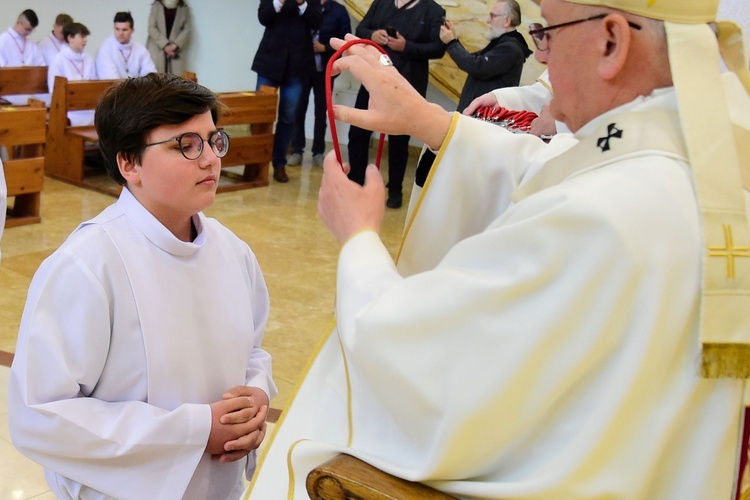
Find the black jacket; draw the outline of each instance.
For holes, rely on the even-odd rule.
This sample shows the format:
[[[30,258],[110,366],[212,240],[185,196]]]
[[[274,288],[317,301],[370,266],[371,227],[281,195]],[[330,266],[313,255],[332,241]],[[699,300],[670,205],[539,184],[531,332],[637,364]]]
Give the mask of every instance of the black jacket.
[[[487,46],[479,51],[470,53],[456,40],[451,41],[447,47],[447,52],[460,69],[468,73],[468,77],[463,88],[457,110],[461,112],[477,97],[498,88],[518,86],[525,61],[532,53],[523,37],[518,31],[514,30],[490,41]]]
[[[287,82],[290,77],[306,77],[315,72],[315,68],[311,32],[320,28],[322,20],[322,14],[319,0],[307,0],[307,7],[303,15],[299,14],[299,6],[295,0],[287,0],[278,13],[275,11],[272,0],[260,0],[258,11],[258,18],[265,30],[252,65],[252,70],[263,76],[281,83]]]
[[[391,26],[395,28],[406,40],[405,50],[401,52],[396,52],[384,47],[397,69],[421,95],[425,95],[427,89],[429,73],[428,60],[440,58],[445,54],[445,46],[439,38],[440,27],[446,11],[433,0],[420,0],[411,8],[396,9],[393,0],[374,0],[366,14],[356,30],[356,35],[361,38],[371,39],[372,33],[376,30]]]

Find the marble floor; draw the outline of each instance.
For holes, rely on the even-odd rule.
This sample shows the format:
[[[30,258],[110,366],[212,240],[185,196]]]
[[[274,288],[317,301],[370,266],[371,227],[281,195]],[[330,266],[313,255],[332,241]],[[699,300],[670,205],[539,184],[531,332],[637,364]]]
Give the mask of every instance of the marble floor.
[[[305,156],[302,167],[286,167],[291,180],[288,184],[271,183],[268,187],[218,194],[215,205],[205,212],[222,222],[250,245],[258,258],[270,291],[271,312],[263,346],[273,357],[274,376],[280,392],[270,405],[281,411],[287,402],[298,376],[321,336],[329,331],[334,321],[333,312],[336,261],[338,245],[317,216],[316,205],[322,170],[311,165],[311,157]],[[42,223],[6,229],[3,235],[0,271],[0,499],[54,499],[44,480],[41,468],[15,451],[10,441],[7,419],[7,389],[10,361],[14,352],[17,332],[28,286],[33,275],[42,260],[52,253],[80,222],[92,217],[114,201],[112,197],[46,178],[42,201]],[[399,210],[387,210],[381,235],[393,255],[397,251],[406,212],[405,207]],[[414,172],[413,164],[407,169],[404,196],[407,201]]]

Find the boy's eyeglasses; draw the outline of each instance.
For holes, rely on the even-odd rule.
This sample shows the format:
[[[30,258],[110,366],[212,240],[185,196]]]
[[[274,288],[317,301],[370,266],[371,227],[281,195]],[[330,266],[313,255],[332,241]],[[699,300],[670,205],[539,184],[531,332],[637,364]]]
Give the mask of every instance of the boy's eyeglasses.
[[[229,147],[229,136],[222,130],[212,131],[208,138],[203,139],[198,133],[192,132],[183,133],[179,136],[162,141],[151,143],[144,145],[144,149],[151,146],[167,143],[173,141],[177,141],[182,155],[189,160],[196,160],[202,155],[204,140],[209,144],[213,152],[218,158],[222,158],[227,154]]]
[[[555,25],[544,27],[538,23],[533,23],[529,25],[530,29],[529,34],[538,50],[545,51],[549,49],[549,37],[548,32],[552,30],[585,22],[604,18],[609,14],[600,14],[591,17],[567,22]],[[629,27],[640,30],[641,26],[628,20]]]

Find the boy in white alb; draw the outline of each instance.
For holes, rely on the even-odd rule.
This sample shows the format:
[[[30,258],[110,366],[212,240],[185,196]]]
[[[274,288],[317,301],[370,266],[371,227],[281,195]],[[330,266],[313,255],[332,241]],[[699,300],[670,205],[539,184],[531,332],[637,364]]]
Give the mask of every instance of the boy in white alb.
[[[98,79],[93,58],[84,51],[87,44],[87,38],[90,32],[86,26],[81,23],[74,22],[67,25],[62,29],[67,44],[53,60],[48,69],[48,87],[52,95],[56,76],[63,76],[69,81],[92,80]],[[94,121],[94,110],[84,110],[82,111],[68,111],[68,117],[72,126],[79,126],[92,125]]]
[[[117,12],[114,18],[114,34],[106,39],[99,48],[96,59],[96,69],[99,79],[121,79],[138,76],[144,76],[149,73],[157,71],[146,47],[132,39],[134,28],[134,21],[130,12]]]
[[[255,467],[255,451],[265,436],[265,421],[269,401],[277,392],[271,376],[271,358],[260,346],[269,313],[269,296],[258,262],[249,247],[223,225],[201,213],[214,202],[223,157],[229,148],[228,136],[215,127],[220,102],[210,90],[174,75],[153,73],[144,77],[128,79],[106,92],[96,111],[96,126],[108,173],[124,187],[120,199],[95,218],[80,225],[60,248],[41,265],[32,282],[22,320],[8,395],[9,424],[14,445],[24,454],[43,466],[51,489],[58,498],[179,499],[184,498],[237,499],[243,489],[243,474],[251,475]]]
[[[66,44],[63,30],[66,25],[73,22],[72,17],[65,13],[61,13],[56,18],[52,29],[50,33],[38,42],[38,49],[42,56],[45,65],[49,66],[56,55],[60,53]]]
[[[27,9],[20,14],[15,24],[7,29],[8,30],[0,35],[0,58],[5,66],[11,67],[30,66],[40,66],[45,64],[38,51],[37,44],[28,38],[29,36],[38,25],[38,18],[35,12],[31,9]]]

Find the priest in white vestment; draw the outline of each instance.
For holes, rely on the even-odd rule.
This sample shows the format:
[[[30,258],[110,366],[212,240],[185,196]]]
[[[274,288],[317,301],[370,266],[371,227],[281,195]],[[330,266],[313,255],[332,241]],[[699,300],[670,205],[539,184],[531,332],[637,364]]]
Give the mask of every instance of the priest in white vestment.
[[[270,355],[260,347],[269,313],[269,295],[257,260],[248,245],[217,221],[201,213],[214,202],[223,157],[229,148],[227,133],[216,129],[219,99],[208,90],[176,76],[153,73],[145,77],[129,79],[107,91],[97,109],[97,130],[108,174],[124,187],[118,200],[93,219],[82,223],[40,267],[32,281],[21,323],[8,394],[8,413],[11,438],[19,451],[44,467],[47,481],[56,498],[95,499],[237,499],[255,468],[255,451],[265,436],[265,419],[270,399],[278,392],[272,380]]]
[[[98,49],[96,60],[96,71],[99,79],[122,79],[130,77],[142,76],[157,71],[148,51],[144,45],[132,39],[134,28],[134,21],[130,12],[117,12],[114,18],[114,34],[107,38]]]
[[[336,329],[321,345],[280,422],[245,498],[306,498],[305,479],[310,470],[343,451],[399,477],[420,482],[462,498],[629,498],[732,499],[736,485],[745,380],[750,374],[750,241],[740,167],[746,172],[750,158],[750,82],[734,26],[722,23],[719,36],[730,73],[721,78],[717,39],[710,27],[718,2],[705,0],[542,0],[542,14],[549,26],[533,33],[555,91],[550,111],[576,134],[555,136],[547,146],[536,137],[512,134],[496,126],[442,110],[419,97],[373,48],[354,45],[334,68],[351,71],[371,93],[371,107],[365,111],[335,105],[336,118],[376,131],[419,136],[438,155],[420,197],[413,204],[396,264],[378,237],[385,194],[381,175],[371,166],[363,188],[349,182],[332,154],[326,158],[318,212],[342,246],[337,279]],[[710,131],[701,117],[712,116]]]

